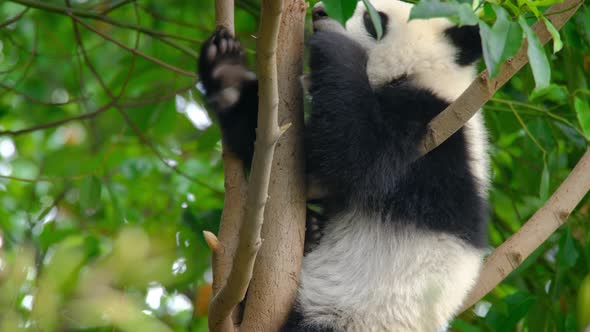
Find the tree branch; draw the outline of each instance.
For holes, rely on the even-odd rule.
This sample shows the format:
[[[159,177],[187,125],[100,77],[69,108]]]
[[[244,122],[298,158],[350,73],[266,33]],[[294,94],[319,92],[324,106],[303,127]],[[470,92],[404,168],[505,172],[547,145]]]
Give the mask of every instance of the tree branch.
[[[262,236],[264,243],[258,254],[252,279],[249,286],[243,317],[240,329],[244,331],[278,331],[283,324],[292,306],[297,293],[299,276],[303,254],[303,248],[305,235],[306,207],[303,138],[303,94],[301,85],[298,79],[302,74],[303,62],[305,20],[307,4],[305,0],[285,0],[281,21],[277,52],[277,72],[280,79],[278,84],[280,99],[278,114],[280,123],[292,123],[291,127],[281,138],[275,150],[271,175],[272,180],[269,189],[269,198],[264,213],[265,222],[262,229]]]
[[[160,66],[175,72],[191,77],[197,77],[197,75],[191,72],[189,72],[169,64],[162,61],[144,53],[140,51],[135,48],[131,48],[105,34],[94,28],[79,18],[75,14],[69,13],[70,17],[85,27],[89,30],[95,33],[103,38],[128,51],[135,55],[140,56]]]
[[[162,37],[175,39],[195,43],[202,42],[199,40],[183,36],[166,33],[156,30],[144,27],[139,25],[116,20],[108,16],[102,15],[96,12],[88,11],[74,7],[69,8],[49,2],[43,2],[35,0],[8,0],[8,1],[20,4],[29,7],[68,16],[73,15],[85,18],[102,21],[118,27],[134,30],[156,37]]]
[[[422,155],[426,154],[442,143],[464,125],[495,93],[499,89],[517,72],[528,62],[526,40],[516,55],[504,63],[497,77],[490,79],[487,70],[480,73],[475,81],[464,91],[462,95],[429,123],[427,133],[420,146]],[[546,11],[545,15],[558,30],[571,18],[584,1],[580,0],[566,0],[562,3],[556,4]],[[542,21],[537,21],[532,28],[543,45],[552,38]]]
[[[463,307],[463,311],[472,306],[496,286],[516,268],[556,230],[565,222],[573,210],[590,189],[590,149],[588,149],[566,179],[543,206],[533,215],[522,228],[499,247],[487,258],[475,288],[471,292]]]
[[[279,129],[277,113],[279,100],[278,89],[276,51],[280,20],[282,11],[282,0],[262,0],[261,5],[261,18],[257,44],[257,69],[259,77],[259,107],[257,135],[253,159],[243,220],[239,235],[238,247],[235,253],[231,271],[225,284],[212,300],[209,315],[209,326],[212,331],[217,331],[223,328],[231,327],[231,314],[233,309],[244,297],[251,278],[257,254],[262,242],[260,235],[268,193],[273,155],[275,146],[282,133],[287,129],[288,125]]]
[[[101,21],[111,25],[138,31],[151,36],[156,39],[196,59],[198,57],[197,53],[190,48],[183,45],[174,40],[180,40],[193,43],[202,42],[199,40],[179,35],[175,35],[144,27],[138,24],[133,24],[116,20],[106,15],[113,10],[118,8],[123,5],[133,1],[122,1],[104,9],[103,12],[93,12],[73,7],[69,8],[60,6],[55,4],[39,2],[34,0],[11,0],[11,1],[28,7],[25,9],[35,8],[49,12],[65,15],[74,15],[78,17],[82,17]]]
[[[123,0],[110,6],[106,8],[99,8],[100,13],[103,15],[105,15],[127,4],[134,2],[136,0]],[[100,3],[96,6],[99,7]]]
[[[74,98],[64,102],[53,102],[45,101],[38,99],[20,91],[19,91],[13,87],[4,84],[0,82],[0,88],[13,93],[16,95],[20,96],[32,103],[37,104],[48,106],[62,106],[70,104],[79,102],[81,98]]]
[[[11,24],[21,19],[23,15],[27,13],[27,12],[30,8],[28,7],[26,8],[18,14],[12,17],[5,21],[0,23],[0,28],[2,28]]]
[[[5,135],[16,136],[29,133],[36,131],[41,130],[52,128],[72,121],[88,119],[92,118],[114,106],[116,101],[112,100],[110,102],[95,110],[95,111],[68,118],[63,119],[52,122],[39,125],[23,129],[15,130],[10,130],[0,131],[0,136]]]
[[[225,190],[223,210],[220,223],[218,237],[209,232],[204,234],[206,240],[212,252],[212,260],[213,280],[212,284],[213,296],[217,294],[226,283],[232,267],[232,263],[238,242],[238,238],[242,223],[243,217],[243,205],[245,200],[246,190],[246,181],[244,171],[244,166],[240,159],[230,151],[226,144],[222,140],[222,153],[224,173],[224,186]],[[234,29],[234,0],[216,0],[215,4],[216,12],[216,26],[225,28],[235,34]],[[232,321],[225,319],[218,329],[224,331],[229,331],[233,329],[233,324],[238,323],[236,318]]]

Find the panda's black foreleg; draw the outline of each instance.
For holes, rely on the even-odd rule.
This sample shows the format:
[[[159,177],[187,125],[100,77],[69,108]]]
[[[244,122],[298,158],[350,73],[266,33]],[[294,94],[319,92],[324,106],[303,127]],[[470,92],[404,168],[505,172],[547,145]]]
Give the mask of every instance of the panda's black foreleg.
[[[319,31],[310,40],[310,53],[312,112],[307,122],[305,136],[307,170],[311,178],[344,194],[355,193],[363,197],[382,194],[393,190],[395,178],[409,166],[418,157],[418,145],[426,130],[426,125],[433,114],[426,114],[432,109],[444,109],[444,105],[439,105],[431,101],[432,95],[415,93],[403,76],[400,81],[374,89],[370,84],[367,74],[367,54],[361,45],[340,33]]]
[[[249,167],[252,159],[257,121],[258,99],[258,84],[255,74],[247,68],[243,50],[239,42],[225,29],[218,29],[201,47],[198,74],[205,91],[205,95],[209,104],[219,120],[224,141],[235,154],[244,162],[245,166]]]
[[[378,148],[383,145],[382,138],[384,125],[381,116],[377,99],[369,83],[366,71],[367,54],[359,44],[340,33],[319,31],[315,33],[310,41],[311,94],[312,112],[307,121],[305,134],[306,164],[309,175],[323,184],[339,191],[346,191],[358,187],[359,181],[366,177],[366,173],[377,157]]]

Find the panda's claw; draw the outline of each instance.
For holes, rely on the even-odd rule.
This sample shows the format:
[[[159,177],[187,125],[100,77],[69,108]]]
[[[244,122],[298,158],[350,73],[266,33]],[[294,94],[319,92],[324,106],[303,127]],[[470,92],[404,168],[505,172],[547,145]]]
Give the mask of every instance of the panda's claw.
[[[240,43],[231,34],[227,29],[219,28],[208,40],[203,47],[202,55],[204,58],[200,67],[200,73],[205,90],[208,98],[218,111],[224,112],[229,109],[238,102],[241,92],[242,83],[246,81],[251,81],[256,79],[255,73],[249,71],[246,66],[244,53]]]
[[[222,54],[226,53],[228,44],[226,39],[221,39],[219,43],[219,49],[221,54]]]
[[[212,73],[218,65],[227,64],[244,65],[245,63],[244,54],[240,44],[226,29],[222,28],[214,33],[204,47],[207,47],[207,59]]]
[[[214,60],[217,54],[217,47],[215,44],[212,44],[208,47],[207,52],[207,60],[211,62]]]

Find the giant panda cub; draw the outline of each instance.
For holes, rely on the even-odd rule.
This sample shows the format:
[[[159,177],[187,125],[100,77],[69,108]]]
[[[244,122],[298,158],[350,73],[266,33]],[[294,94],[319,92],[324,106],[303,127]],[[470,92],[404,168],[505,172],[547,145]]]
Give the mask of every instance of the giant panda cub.
[[[311,240],[313,244],[304,256],[297,298],[283,331],[396,331],[431,332],[443,330],[458,311],[479,273],[486,236],[488,161],[486,153],[486,132],[479,114],[440,146],[423,157],[418,158],[418,146],[425,134],[428,122],[458,97],[476,77],[475,63],[481,55],[481,44],[477,27],[457,27],[446,19],[408,20],[412,5],[396,0],[371,0],[381,17],[384,36],[379,40],[366,8],[359,2],[354,14],[343,27],[327,16],[320,3],[313,8],[314,35],[309,39],[311,112],[305,127],[306,172],[310,182],[325,188],[325,195],[322,199],[323,217],[314,219],[319,230]],[[199,72],[208,102],[218,117],[226,143],[248,166],[251,162],[257,115],[257,83],[255,74],[247,69],[239,42],[225,30],[218,30],[205,43],[201,52]]]

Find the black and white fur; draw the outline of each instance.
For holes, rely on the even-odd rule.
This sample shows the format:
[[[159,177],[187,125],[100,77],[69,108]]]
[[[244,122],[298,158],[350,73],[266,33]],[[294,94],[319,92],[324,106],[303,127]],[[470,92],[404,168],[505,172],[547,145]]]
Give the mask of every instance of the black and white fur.
[[[476,27],[455,27],[446,19],[408,20],[411,5],[395,0],[372,0],[384,23],[384,37],[377,41],[370,19],[361,1],[345,29],[326,16],[320,4],[313,9],[315,33],[310,41],[310,90],[312,110],[305,128],[306,168],[310,182],[327,189],[322,201],[324,218],[314,218],[320,225],[322,237],[304,257],[297,300],[283,331],[394,331],[431,332],[443,329],[456,313],[479,273],[486,236],[488,165],[486,150],[486,132],[479,114],[472,118],[465,127],[423,158],[417,158],[418,145],[425,133],[427,123],[460,95],[475,77],[475,62],[481,54],[479,35]],[[200,75],[209,101],[218,116],[226,142],[248,165],[251,161],[257,114],[257,82],[254,74],[245,67],[242,51],[237,41],[224,30],[219,30],[203,45],[200,63]]]

